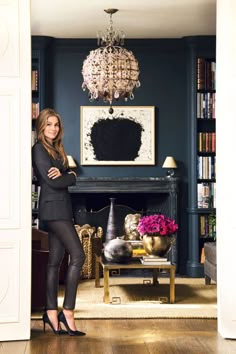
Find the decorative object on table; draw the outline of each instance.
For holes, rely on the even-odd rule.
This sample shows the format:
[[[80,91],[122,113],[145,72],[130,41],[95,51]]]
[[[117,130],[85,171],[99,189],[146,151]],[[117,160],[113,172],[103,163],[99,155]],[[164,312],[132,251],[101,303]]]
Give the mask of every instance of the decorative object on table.
[[[81,274],[81,278],[86,279],[96,278],[95,277],[95,255],[100,256],[102,253],[102,243],[103,229],[100,227],[94,227],[88,224],[86,224],[82,226],[78,225],[75,225],[75,228],[82,244],[85,255],[86,256],[84,264],[82,270]]]
[[[80,160],[82,165],[155,165],[155,106],[120,106],[116,107],[113,114],[107,114],[107,106],[96,106],[92,107],[86,106],[81,106],[80,113],[80,126],[81,156]]]
[[[123,240],[118,237],[109,241],[109,242],[105,244],[104,251],[104,256],[106,260],[114,263],[125,263],[129,261],[132,257],[132,247],[129,243],[124,240]]]
[[[167,174],[166,174],[169,178],[174,176],[175,172],[175,170],[177,167],[177,165],[175,159],[171,156],[167,156],[162,166],[162,168],[167,168],[168,170],[167,169]]]
[[[174,220],[161,214],[153,214],[155,215],[144,216],[140,218],[137,228],[142,238],[145,251],[149,254],[158,255],[156,256],[162,257],[166,255],[169,251],[175,239],[174,235],[178,229],[178,225],[176,224]]]
[[[118,229],[116,224],[114,207],[115,201],[116,198],[109,198],[110,200],[110,208],[108,218],[107,228],[106,232],[105,243],[109,242],[109,241],[118,237]]]
[[[141,256],[147,255],[145,249],[144,251],[143,242],[140,238],[139,240],[126,240],[126,242],[130,244],[132,248],[132,257],[140,259]]]
[[[140,240],[140,235],[138,230],[137,229],[138,224],[140,217],[141,219],[141,214],[137,213],[133,214],[128,214],[126,215],[124,223],[125,239],[130,240]]]
[[[166,256],[165,255],[168,253],[171,248],[173,241],[174,243],[175,238],[172,236],[166,236],[164,237],[155,235],[151,236],[145,235],[143,237],[143,242],[145,251],[149,254],[156,255],[160,257]]]
[[[105,33],[98,33],[98,45],[102,45],[99,49],[92,50],[84,61],[82,71],[83,79],[82,88],[84,91],[88,88],[90,101],[101,99],[106,102],[109,102],[110,106],[109,113],[113,114],[112,102],[115,98],[117,102],[121,97],[126,101],[134,98],[133,89],[136,87],[140,87],[139,74],[139,67],[138,62],[131,51],[129,51],[121,47],[124,43],[124,32],[119,32],[114,30],[113,27],[112,15],[118,11],[118,9],[108,9],[104,11],[110,15],[110,25]]]

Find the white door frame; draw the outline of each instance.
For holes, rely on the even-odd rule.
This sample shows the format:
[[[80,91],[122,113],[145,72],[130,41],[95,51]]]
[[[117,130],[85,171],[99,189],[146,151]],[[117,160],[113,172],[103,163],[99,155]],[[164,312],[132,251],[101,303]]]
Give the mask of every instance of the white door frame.
[[[31,41],[30,18],[30,0],[0,0],[0,127],[1,137],[0,141],[1,161],[0,188],[0,341],[30,339],[31,293]]]

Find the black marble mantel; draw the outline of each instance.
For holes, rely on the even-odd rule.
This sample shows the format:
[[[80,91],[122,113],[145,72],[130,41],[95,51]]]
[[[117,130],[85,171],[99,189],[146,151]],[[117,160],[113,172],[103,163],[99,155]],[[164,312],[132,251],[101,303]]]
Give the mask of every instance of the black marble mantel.
[[[77,177],[76,185],[69,188],[71,193],[108,193],[106,192],[115,193],[151,193],[149,192],[158,193],[178,193],[178,178],[154,177],[122,177],[118,178],[110,177]]]
[[[179,178],[155,177],[120,177],[116,178],[112,177],[77,177],[76,185],[69,188],[71,194],[75,218],[75,222],[80,224],[81,216],[84,223],[86,220],[85,214],[87,215],[89,224],[89,213],[94,212],[109,205],[109,197],[115,197],[120,204],[124,204],[136,211],[140,211],[144,214],[158,213],[160,212],[172,218],[178,223],[178,204],[179,182]],[[173,263],[177,265],[177,240],[173,246],[170,253],[170,258]]]

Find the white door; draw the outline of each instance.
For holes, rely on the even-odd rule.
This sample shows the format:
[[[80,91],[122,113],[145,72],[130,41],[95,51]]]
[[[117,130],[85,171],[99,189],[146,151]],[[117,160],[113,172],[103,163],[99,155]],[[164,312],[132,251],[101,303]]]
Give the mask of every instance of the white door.
[[[216,79],[217,86],[216,111],[217,137],[216,141],[217,161],[217,191],[216,195],[217,203],[217,290],[218,312],[218,332],[225,338],[236,339],[236,308],[235,304],[236,292],[236,286],[235,282],[236,274],[236,268],[234,262],[235,258],[236,240],[235,206],[236,198],[236,189],[234,183],[234,174],[231,173],[235,164],[236,138],[235,140],[236,124],[235,113],[236,91],[236,44],[235,40],[236,34],[236,4],[235,0],[217,0],[217,47],[216,64],[217,62]]]
[[[31,271],[31,47],[30,24],[30,0],[0,0],[0,132],[1,136],[0,143],[1,164],[0,169],[0,337],[0,341],[30,339]]]

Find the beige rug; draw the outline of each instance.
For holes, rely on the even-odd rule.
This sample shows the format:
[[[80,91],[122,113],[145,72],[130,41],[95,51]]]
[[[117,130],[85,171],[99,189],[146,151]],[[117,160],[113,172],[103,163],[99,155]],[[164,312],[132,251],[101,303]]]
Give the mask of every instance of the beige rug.
[[[176,278],[175,284],[175,304],[169,304],[169,278],[159,278],[160,284],[155,286],[151,284],[143,284],[143,281],[151,280],[151,278],[137,278],[113,277],[110,278],[110,299],[117,300],[113,303],[107,304],[103,304],[103,279],[101,279],[101,288],[95,288],[94,280],[82,280],[79,287],[76,305],[76,310],[75,314],[77,319],[99,319],[122,318],[209,318],[213,319],[217,318],[216,284],[205,286],[204,279],[182,278]],[[63,291],[61,289],[59,299],[59,306],[62,306],[63,296]],[[33,313],[31,318],[36,319],[42,316],[38,313]]]

